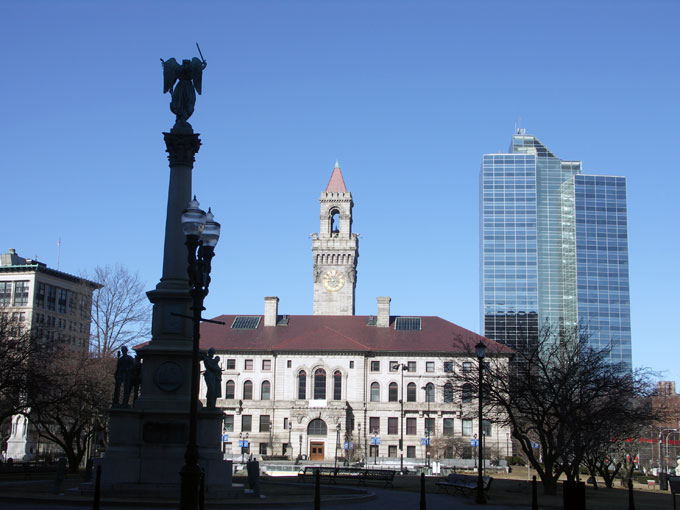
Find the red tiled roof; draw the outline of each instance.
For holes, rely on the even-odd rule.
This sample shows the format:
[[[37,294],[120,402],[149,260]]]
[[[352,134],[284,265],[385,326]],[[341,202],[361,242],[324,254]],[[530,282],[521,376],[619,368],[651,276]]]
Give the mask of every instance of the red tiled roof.
[[[336,166],[333,171],[326,189],[325,192],[347,192],[347,191],[342,174],[340,167]]]
[[[486,343],[489,353],[513,353],[511,349],[436,316],[422,316],[422,329],[418,331],[408,331],[394,330],[394,316],[388,329],[367,325],[368,316],[345,316],[291,315],[286,326],[265,327],[263,318],[256,329],[231,329],[236,315],[221,315],[213,320],[224,321],[225,325],[202,323],[200,344],[203,349],[214,348],[218,351],[241,350],[264,351],[320,351],[429,352],[474,353],[474,346],[481,340]]]

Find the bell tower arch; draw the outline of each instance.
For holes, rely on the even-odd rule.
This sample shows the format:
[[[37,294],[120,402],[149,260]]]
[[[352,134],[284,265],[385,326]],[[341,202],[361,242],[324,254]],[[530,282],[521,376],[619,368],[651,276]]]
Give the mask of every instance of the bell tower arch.
[[[358,235],[352,232],[352,214],[353,202],[351,194],[346,188],[339,164],[337,160],[325,191],[320,194],[320,226],[318,234],[313,234],[313,243],[312,247],[314,267],[314,302],[313,311],[314,315],[355,315],[356,269],[358,256]]]

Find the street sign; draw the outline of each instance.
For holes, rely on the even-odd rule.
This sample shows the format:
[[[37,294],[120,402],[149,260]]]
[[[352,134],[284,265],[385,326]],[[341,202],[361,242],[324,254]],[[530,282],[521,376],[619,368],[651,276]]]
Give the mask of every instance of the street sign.
[[[430,444],[430,438],[421,438],[421,445],[425,446],[429,446]]]
[[[229,438],[228,434],[223,434],[222,437],[222,441],[224,442],[228,442]]]
[[[470,442],[471,446],[474,447],[478,447],[479,445],[479,440],[477,439],[471,439]]]
[[[371,437],[371,445],[380,445],[380,438],[378,437]]]
[[[531,442],[531,447],[535,449],[538,449],[540,447],[539,443],[533,442]]]
[[[242,448],[248,448],[249,446],[249,441],[247,440],[239,440],[239,447]]]
[[[344,442],[344,450],[352,450],[354,447],[354,443],[352,442]]]

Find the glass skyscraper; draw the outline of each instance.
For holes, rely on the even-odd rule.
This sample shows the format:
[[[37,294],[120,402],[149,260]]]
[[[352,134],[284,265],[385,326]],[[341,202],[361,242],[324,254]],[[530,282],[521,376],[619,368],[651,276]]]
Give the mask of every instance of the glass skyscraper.
[[[555,338],[577,332],[596,348],[608,348],[612,361],[631,363],[631,345],[628,280],[627,223],[625,179],[621,177],[582,175],[581,162],[560,160],[536,138],[519,131],[513,136],[509,154],[484,154],[480,176],[480,231],[482,332],[485,336],[515,348],[535,342],[541,331],[549,330]]]

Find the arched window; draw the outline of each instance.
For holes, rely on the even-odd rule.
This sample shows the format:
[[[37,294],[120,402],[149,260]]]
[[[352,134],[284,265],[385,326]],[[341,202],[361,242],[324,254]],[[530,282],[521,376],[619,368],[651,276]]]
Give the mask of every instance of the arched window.
[[[407,401],[410,402],[416,402],[416,384],[412,382],[407,385]]]
[[[428,402],[434,402],[435,400],[435,393],[434,386],[432,383],[428,383],[425,387],[425,401]]]
[[[299,372],[298,377],[298,399],[301,400],[305,400],[306,398],[306,373],[304,370]]]
[[[342,375],[340,371],[334,371],[333,382],[334,386],[333,395],[333,400],[342,400]]]
[[[444,402],[447,403],[452,403],[454,399],[453,396],[453,385],[450,383],[446,383],[444,386]]]
[[[397,383],[393,382],[389,384],[388,393],[388,398],[389,402],[396,402],[399,400],[398,395],[398,387]]]
[[[245,381],[243,387],[243,400],[251,400],[253,397],[253,385],[252,381]]]
[[[261,400],[270,400],[271,386],[270,382],[268,381],[263,381],[261,387]]]
[[[465,402],[471,402],[473,394],[472,385],[468,383],[465,383],[462,387],[462,401]]]
[[[380,400],[380,386],[378,382],[374,382],[371,384],[370,391],[370,401],[375,402],[379,402]]]
[[[228,399],[234,399],[235,397],[235,382],[232,380],[228,380],[226,384],[225,398]]]
[[[313,436],[327,436],[327,426],[323,420],[319,418],[310,421],[307,430],[308,435]]]
[[[324,369],[318,368],[314,373],[314,400],[322,400],[326,399],[326,373]]]
[[[330,227],[331,233],[338,233],[340,228],[340,220],[339,216],[340,216],[338,209],[334,209],[330,211]]]

